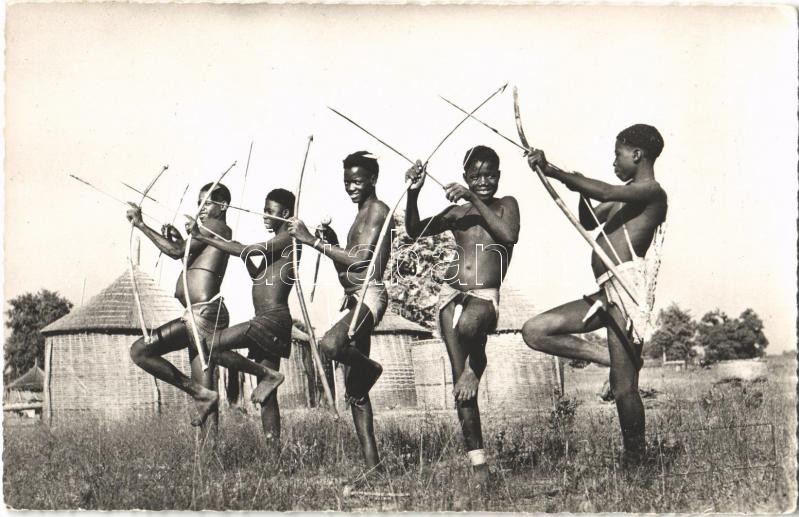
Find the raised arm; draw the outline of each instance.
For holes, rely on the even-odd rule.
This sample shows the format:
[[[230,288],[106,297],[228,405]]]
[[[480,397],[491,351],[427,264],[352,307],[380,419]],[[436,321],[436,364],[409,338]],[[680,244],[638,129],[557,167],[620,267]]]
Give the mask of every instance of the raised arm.
[[[498,244],[511,245],[516,244],[518,240],[520,228],[520,218],[518,202],[512,196],[506,196],[499,201],[503,208],[501,215],[498,215],[477,196],[472,195],[470,201],[484,219],[486,223],[486,229]]]
[[[166,225],[162,228],[163,234],[151,228],[143,221],[140,207],[130,202],[131,207],[127,211],[126,216],[129,222],[139,229],[160,251],[173,259],[179,260],[183,257],[185,246],[185,241],[178,231],[170,225]]]
[[[425,179],[426,174],[421,165],[421,161],[417,160],[417,163],[406,171],[406,181],[410,179],[414,181],[408,191],[406,200],[405,229],[409,237],[413,239],[417,239],[421,236],[430,236],[439,234],[449,229],[449,222],[446,216],[453,207],[448,207],[435,216],[421,220],[418,211],[418,196]]]
[[[528,163],[531,168],[539,166],[545,175],[561,182],[571,190],[579,192],[587,197],[603,202],[617,201],[624,202],[649,202],[663,196],[664,192],[657,181],[635,182],[624,185],[613,185],[599,180],[588,178],[578,173],[572,173],[561,170],[547,163],[544,153],[538,149],[528,154]]]

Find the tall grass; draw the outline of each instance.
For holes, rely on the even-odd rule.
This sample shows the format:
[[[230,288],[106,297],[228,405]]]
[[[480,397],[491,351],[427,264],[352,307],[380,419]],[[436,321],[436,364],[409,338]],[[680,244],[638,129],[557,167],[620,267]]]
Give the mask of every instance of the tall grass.
[[[284,433],[277,447],[263,439],[259,420],[224,412],[216,447],[201,444],[185,418],[163,417],[106,424],[90,419],[50,429],[43,425],[4,429],[4,493],[6,504],[17,509],[89,509],[344,510],[410,510],[699,512],[786,511],[793,508],[796,495],[795,402],[792,385],[783,381],[793,366],[777,365],[783,370],[766,382],[696,382],[648,401],[648,443],[651,457],[648,465],[628,472],[620,468],[618,423],[613,404],[601,405],[587,398],[563,400],[554,411],[485,415],[484,424],[486,447],[492,464],[493,482],[487,491],[475,490],[453,413],[386,413],[377,416],[376,429],[385,471],[363,475],[359,448],[348,417],[339,422],[319,411],[284,412]]]

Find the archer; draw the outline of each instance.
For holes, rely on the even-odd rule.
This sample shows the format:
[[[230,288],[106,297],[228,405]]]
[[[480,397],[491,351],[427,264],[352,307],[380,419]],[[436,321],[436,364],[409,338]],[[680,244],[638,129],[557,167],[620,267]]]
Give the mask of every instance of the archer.
[[[221,296],[220,289],[227,265],[227,255],[200,242],[192,242],[190,248],[187,281],[190,293],[184,292],[182,273],[177,280],[175,296],[185,308],[187,293],[193,303],[182,317],[171,321],[155,329],[149,342],[143,338],[138,339],[130,348],[130,355],[135,364],[155,377],[176,387],[193,397],[198,414],[190,423],[194,426],[201,426],[210,415],[214,414],[213,422],[217,423],[218,394],[215,390],[213,369],[204,372],[197,349],[191,336],[189,310],[193,311],[201,338],[211,337],[218,330],[228,326],[228,313]],[[142,219],[141,209],[132,203],[126,214],[128,221],[139,229],[165,254],[175,260],[183,259],[185,251],[185,241],[178,230],[171,224],[164,224],[160,233],[146,225]],[[201,188],[198,199],[198,206],[207,198],[199,213],[199,217],[207,227],[220,234],[230,237],[231,230],[226,223],[226,211],[231,199],[230,191],[221,184],[208,196],[204,194],[214,185],[210,183]],[[187,347],[191,366],[191,379],[185,375],[162,356]]]
[[[382,373],[382,365],[369,358],[371,333],[381,320],[387,308],[388,296],[382,279],[384,270],[390,257],[390,239],[385,239],[379,249],[375,249],[383,225],[389,212],[388,206],[377,198],[375,189],[379,168],[377,160],[364,150],[348,155],[344,160],[344,187],[352,202],[358,205],[358,212],[349,230],[345,249],[338,246],[338,238],[332,229],[326,230],[324,242],[310,233],[302,221],[294,218],[288,231],[301,243],[312,247],[332,260],[345,293],[341,309],[349,311],[321,338],[320,347],[327,357],[345,365],[345,398],[350,405],[354,424],[368,470],[376,469],[380,462],[373,427],[373,412],[368,393]],[[360,290],[366,282],[366,292],[363,305],[365,310],[360,311],[353,337],[348,334]],[[371,260],[375,264],[373,276],[366,279]]]
[[[548,163],[542,150],[532,150],[527,157],[531,168],[540,167],[544,174],[565,184],[568,188],[581,194],[579,213],[580,221],[589,231],[604,223],[597,244],[607,253],[615,257],[615,267],[622,280],[615,278],[594,251],[591,266],[600,291],[549,310],[528,320],[522,330],[524,340],[532,349],[567,358],[586,360],[610,367],[610,385],[617,407],[623,438],[626,461],[631,464],[639,463],[645,451],[645,420],[644,409],[638,390],[638,373],[642,365],[641,353],[648,326],[654,283],[647,278],[644,257],[658,228],[665,220],[667,209],[667,195],[654,176],[654,163],[665,145],[658,130],[650,125],[636,124],[618,133],[615,145],[614,173],[625,185],[614,185],[561,170]],[[572,334],[592,332],[603,327],[607,329],[608,348],[593,344]],[[633,289],[640,305],[627,293],[623,283]],[[593,214],[588,198],[600,201]],[[592,314],[591,307],[606,308]]]
[[[479,382],[487,364],[485,349],[488,334],[495,329],[498,321],[499,290],[511,259],[514,246],[518,240],[520,226],[519,208],[516,199],[510,196],[495,198],[500,177],[499,158],[493,149],[478,145],[467,152],[463,161],[465,186],[454,183],[445,186],[445,195],[450,202],[467,201],[461,205],[450,205],[437,215],[420,221],[417,201],[426,173],[420,161],[406,173],[406,179],[413,181],[408,193],[405,224],[408,235],[415,239],[451,231],[459,251],[455,262],[449,265],[439,296],[438,327],[450,357],[456,407],[464,438],[467,453],[479,483],[484,486],[490,478],[485,456],[477,398]]]
[[[284,380],[284,375],[278,372],[281,359],[290,357],[293,321],[288,304],[288,297],[294,284],[295,277],[292,273],[292,242],[287,223],[276,218],[287,218],[293,215],[295,195],[284,189],[274,189],[267,194],[264,203],[263,225],[268,232],[273,232],[275,237],[264,243],[246,245],[197,232],[194,238],[232,256],[238,256],[243,260],[252,282],[252,299],[255,315],[250,321],[238,324],[221,331],[211,349],[210,360],[220,365],[256,376],[259,382],[250,399],[261,404],[262,427],[267,438],[278,444],[280,435],[280,416],[276,389]],[[248,359],[233,351],[241,348],[249,348]],[[258,266],[252,257],[262,255],[263,259]]]

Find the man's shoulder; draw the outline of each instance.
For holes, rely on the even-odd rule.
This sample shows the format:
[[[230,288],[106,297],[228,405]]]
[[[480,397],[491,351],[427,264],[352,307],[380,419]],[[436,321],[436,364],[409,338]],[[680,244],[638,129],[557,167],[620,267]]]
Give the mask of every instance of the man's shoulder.
[[[202,223],[203,225],[216,233],[221,235],[227,238],[232,235],[232,229],[225,223],[227,222],[217,219],[208,219]]]
[[[499,201],[502,205],[503,206],[518,207],[518,203],[517,199],[513,196],[505,196],[501,198],[499,198]]]
[[[388,214],[390,210],[387,204],[381,200],[376,199],[365,207],[368,216],[373,217],[385,218]]]

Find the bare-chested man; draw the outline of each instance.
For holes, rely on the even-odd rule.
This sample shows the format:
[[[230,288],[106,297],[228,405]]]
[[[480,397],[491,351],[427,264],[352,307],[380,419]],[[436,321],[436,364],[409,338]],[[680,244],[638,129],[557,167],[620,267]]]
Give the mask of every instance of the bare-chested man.
[[[351,407],[355,429],[359,439],[367,469],[372,470],[380,464],[373,426],[373,413],[369,396],[369,391],[382,373],[382,365],[369,358],[372,331],[378,324],[386,311],[388,300],[386,289],[382,281],[384,271],[390,256],[390,239],[385,239],[379,250],[374,250],[382,227],[389,212],[387,205],[378,199],[375,190],[379,169],[377,160],[364,150],[346,156],[344,162],[344,187],[352,202],[358,204],[358,212],[348,234],[346,248],[339,247],[337,238],[332,230],[326,231],[328,241],[324,242],[310,234],[305,225],[297,219],[290,226],[290,230],[300,243],[311,246],[331,259],[338,273],[339,280],[345,291],[345,299],[341,308],[350,311],[323,336],[320,346],[326,356],[345,365],[345,396]],[[363,305],[359,313],[354,336],[350,338],[348,331],[363,282],[368,283]],[[372,278],[366,278],[369,262],[374,253],[378,253]]]
[[[517,243],[520,228],[518,203],[512,196],[495,198],[500,177],[499,158],[493,150],[484,146],[477,146],[467,151],[463,163],[464,171],[463,178],[469,188],[455,182],[445,186],[446,197],[450,202],[467,201],[461,205],[450,205],[437,215],[420,221],[417,203],[419,192],[424,182],[425,174],[419,162],[406,173],[406,178],[414,181],[408,193],[405,225],[411,239],[451,231],[456,241],[457,258],[449,267],[440,294],[438,325],[450,359],[453,378],[455,382],[454,397],[468,455],[478,482],[483,485],[488,481],[489,471],[485,456],[477,398],[480,379],[486,367],[485,347],[488,333],[494,331],[498,320],[499,290],[512,256],[513,247]]]
[[[601,234],[597,242],[616,265],[616,270],[631,289],[641,306],[637,305],[594,252],[592,256],[592,267],[600,291],[554,308],[527,321],[523,328],[524,341],[532,348],[551,354],[569,358],[587,360],[610,367],[610,383],[614,396],[620,421],[627,463],[636,464],[645,451],[645,422],[644,409],[638,390],[638,372],[642,364],[641,353],[649,314],[646,272],[643,259],[659,226],[665,221],[667,210],[667,195],[654,178],[654,163],[665,145],[657,129],[648,125],[636,124],[619,133],[615,145],[614,172],[625,185],[613,185],[574,173],[565,172],[548,164],[543,151],[534,151],[527,157],[531,167],[540,166],[544,174],[561,182],[582,196],[600,201],[595,214],[610,242]],[[594,331],[604,327],[608,329],[608,350],[571,334]],[[596,229],[597,223],[586,206],[588,201],[580,200],[580,220],[587,229]],[[598,300],[605,308],[584,321],[588,311]]]
[[[263,224],[267,231],[274,232],[274,237],[265,243],[246,245],[198,233],[195,238],[230,255],[242,257],[253,284],[252,297],[255,317],[249,321],[232,326],[218,333],[211,349],[211,361],[224,366],[256,376],[259,382],[251,397],[253,401],[261,404],[262,427],[267,438],[279,444],[280,430],[280,416],[276,388],[285,378],[278,371],[281,358],[289,358],[291,350],[291,336],[293,321],[288,304],[288,298],[296,278],[292,272],[292,240],[286,223],[270,216],[286,219],[293,215],[295,195],[284,189],[276,189],[269,192],[265,198]],[[249,347],[248,357],[258,362],[250,361],[232,350]],[[263,260],[258,266],[252,258],[262,256]]]
[[[131,346],[130,356],[137,365],[157,378],[180,389],[193,397],[198,414],[191,422],[194,426],[201,426],[211,413],[215,414],[218,406],[218,395],[215,390],[213,369],[203,372],[190,327],[191,321],[188,311],[193,311],[201,338],[208,338],[228,325],[228,313],[221,296],[220,289],[227,265],[229,255],[198,240],[192,240],[187,268],[188,272],[187,284],[192,305],[182,317],[169,322],[154,330],[150,343],[141,338]],[[174,225],[163,225],[162,234],[149,227],[143,222],[140,209],[134,205],[127,212],[127,219],[138,228],[166,255],[180,261],[184,256],[186,242]],[[229,238],[232,232],[226,223],[226,211],[231,199],[230,191],[220,183],[201,207],[199,217],[203,224],[216,233]],[[192,378],[186,376],[162,356],[188,347]],[[175,297],[186,307],[186,295],[181,275],[177,280]],[[208,189],[214,185],[209,183],[200,190],[198,204],[202,203]]]

